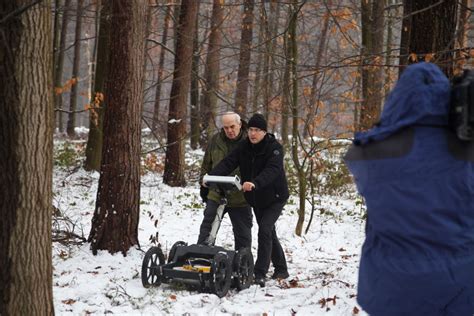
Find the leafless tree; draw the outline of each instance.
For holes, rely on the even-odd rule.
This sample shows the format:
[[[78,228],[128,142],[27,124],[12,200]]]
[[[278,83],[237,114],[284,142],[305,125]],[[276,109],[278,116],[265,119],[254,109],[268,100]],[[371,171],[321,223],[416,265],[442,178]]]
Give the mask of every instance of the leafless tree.
[[[112,253],[121,252],[125,255],[130,247],[138,244],[138,234],[140,187],[141,110],[143,99],[144,58],[146,26],[146,16],[147,2],[139,0],[118,0],[110,3],[111,18],[110,23],[111,28],[109,65],[107,69],[105,94],[104,140],[100,173],[96,203],[90,234],[88,239],[91,243],[91,248],[94,254],[99,250],[107,250]]]

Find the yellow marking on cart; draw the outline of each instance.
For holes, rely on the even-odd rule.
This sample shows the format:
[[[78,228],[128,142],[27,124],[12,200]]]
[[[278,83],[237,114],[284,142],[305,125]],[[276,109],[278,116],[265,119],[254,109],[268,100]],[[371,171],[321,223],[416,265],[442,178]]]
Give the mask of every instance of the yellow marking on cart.
[[[210,266],[198,265],[184,265],[182,266],[183,270],[185,270],[198,272],[205,273],[210,273],[211,268]]]

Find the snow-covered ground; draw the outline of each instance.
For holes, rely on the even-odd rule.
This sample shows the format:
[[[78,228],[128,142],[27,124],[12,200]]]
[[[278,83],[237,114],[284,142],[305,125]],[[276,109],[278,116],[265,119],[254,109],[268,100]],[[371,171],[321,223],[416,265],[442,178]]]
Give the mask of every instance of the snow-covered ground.
[[[289,267],[290,279],[282,281],[269,280],[264,288],[253,285],[248,289],[238,292],[233,288],[223,299],[209,293],[200,293],[178,284],[163,284],[159,287],[147,289],[142,286],[140,273],[142,260],[146,250],[151,246],[150,236],[157,234],[166,254],[174,242],[181,240],[191,243],[196,242],[203,211],[197,183],[190,181],[186,188],[173,188],[163,184],[161,173],[148,172],[142,177],[139,237],[141,249],[131,249],[125,258],[122,254],[112,255],[103,250],[94,257],[87,243],[53,243],[53,278],[55,310],[57,315],[116,314],[169,315],[366,315],[356,303],[357,273],[360,250],[364,234],[364,224],[361,206],[349,194],[345,198],[321,195],[309,232],[301,237],[296,236],[294,232],[297,219],[297,198],[292,196],[277,224],[277,232],[286,254]],[[54,204],[62,214],[57,217],[53,228],[72,231],[87,238],[90,229],[99,175],[95,172],[86,172],[79,168],[74,171],[56,167],[54,175]],[[233,250],[233,237],[230,221],[226,215],[215,243]],[[254,220],[252,253],[256,256],[257,236],[257,225]],[[195,156],[188,156],[188,163],[199,159],[202,152],[196,151]]]

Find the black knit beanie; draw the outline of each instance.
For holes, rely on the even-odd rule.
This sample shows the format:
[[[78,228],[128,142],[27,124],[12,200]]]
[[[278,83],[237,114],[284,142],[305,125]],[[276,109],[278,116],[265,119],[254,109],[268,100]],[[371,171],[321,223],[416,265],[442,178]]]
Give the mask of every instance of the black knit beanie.
[[[258,113],[255,113],[250,119],[248,123],[248,128],[253,127],[258,128],[264,131],[267,131],[267,123],[263,115]]]

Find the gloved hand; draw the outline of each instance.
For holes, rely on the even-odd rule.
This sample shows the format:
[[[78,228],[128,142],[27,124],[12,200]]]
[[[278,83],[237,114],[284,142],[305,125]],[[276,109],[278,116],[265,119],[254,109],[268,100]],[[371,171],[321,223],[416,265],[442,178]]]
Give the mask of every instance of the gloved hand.
[[[202,186],[200,188],[200,195],[204,203],[207,203],[207,197],[209,192],[209,188]]]

